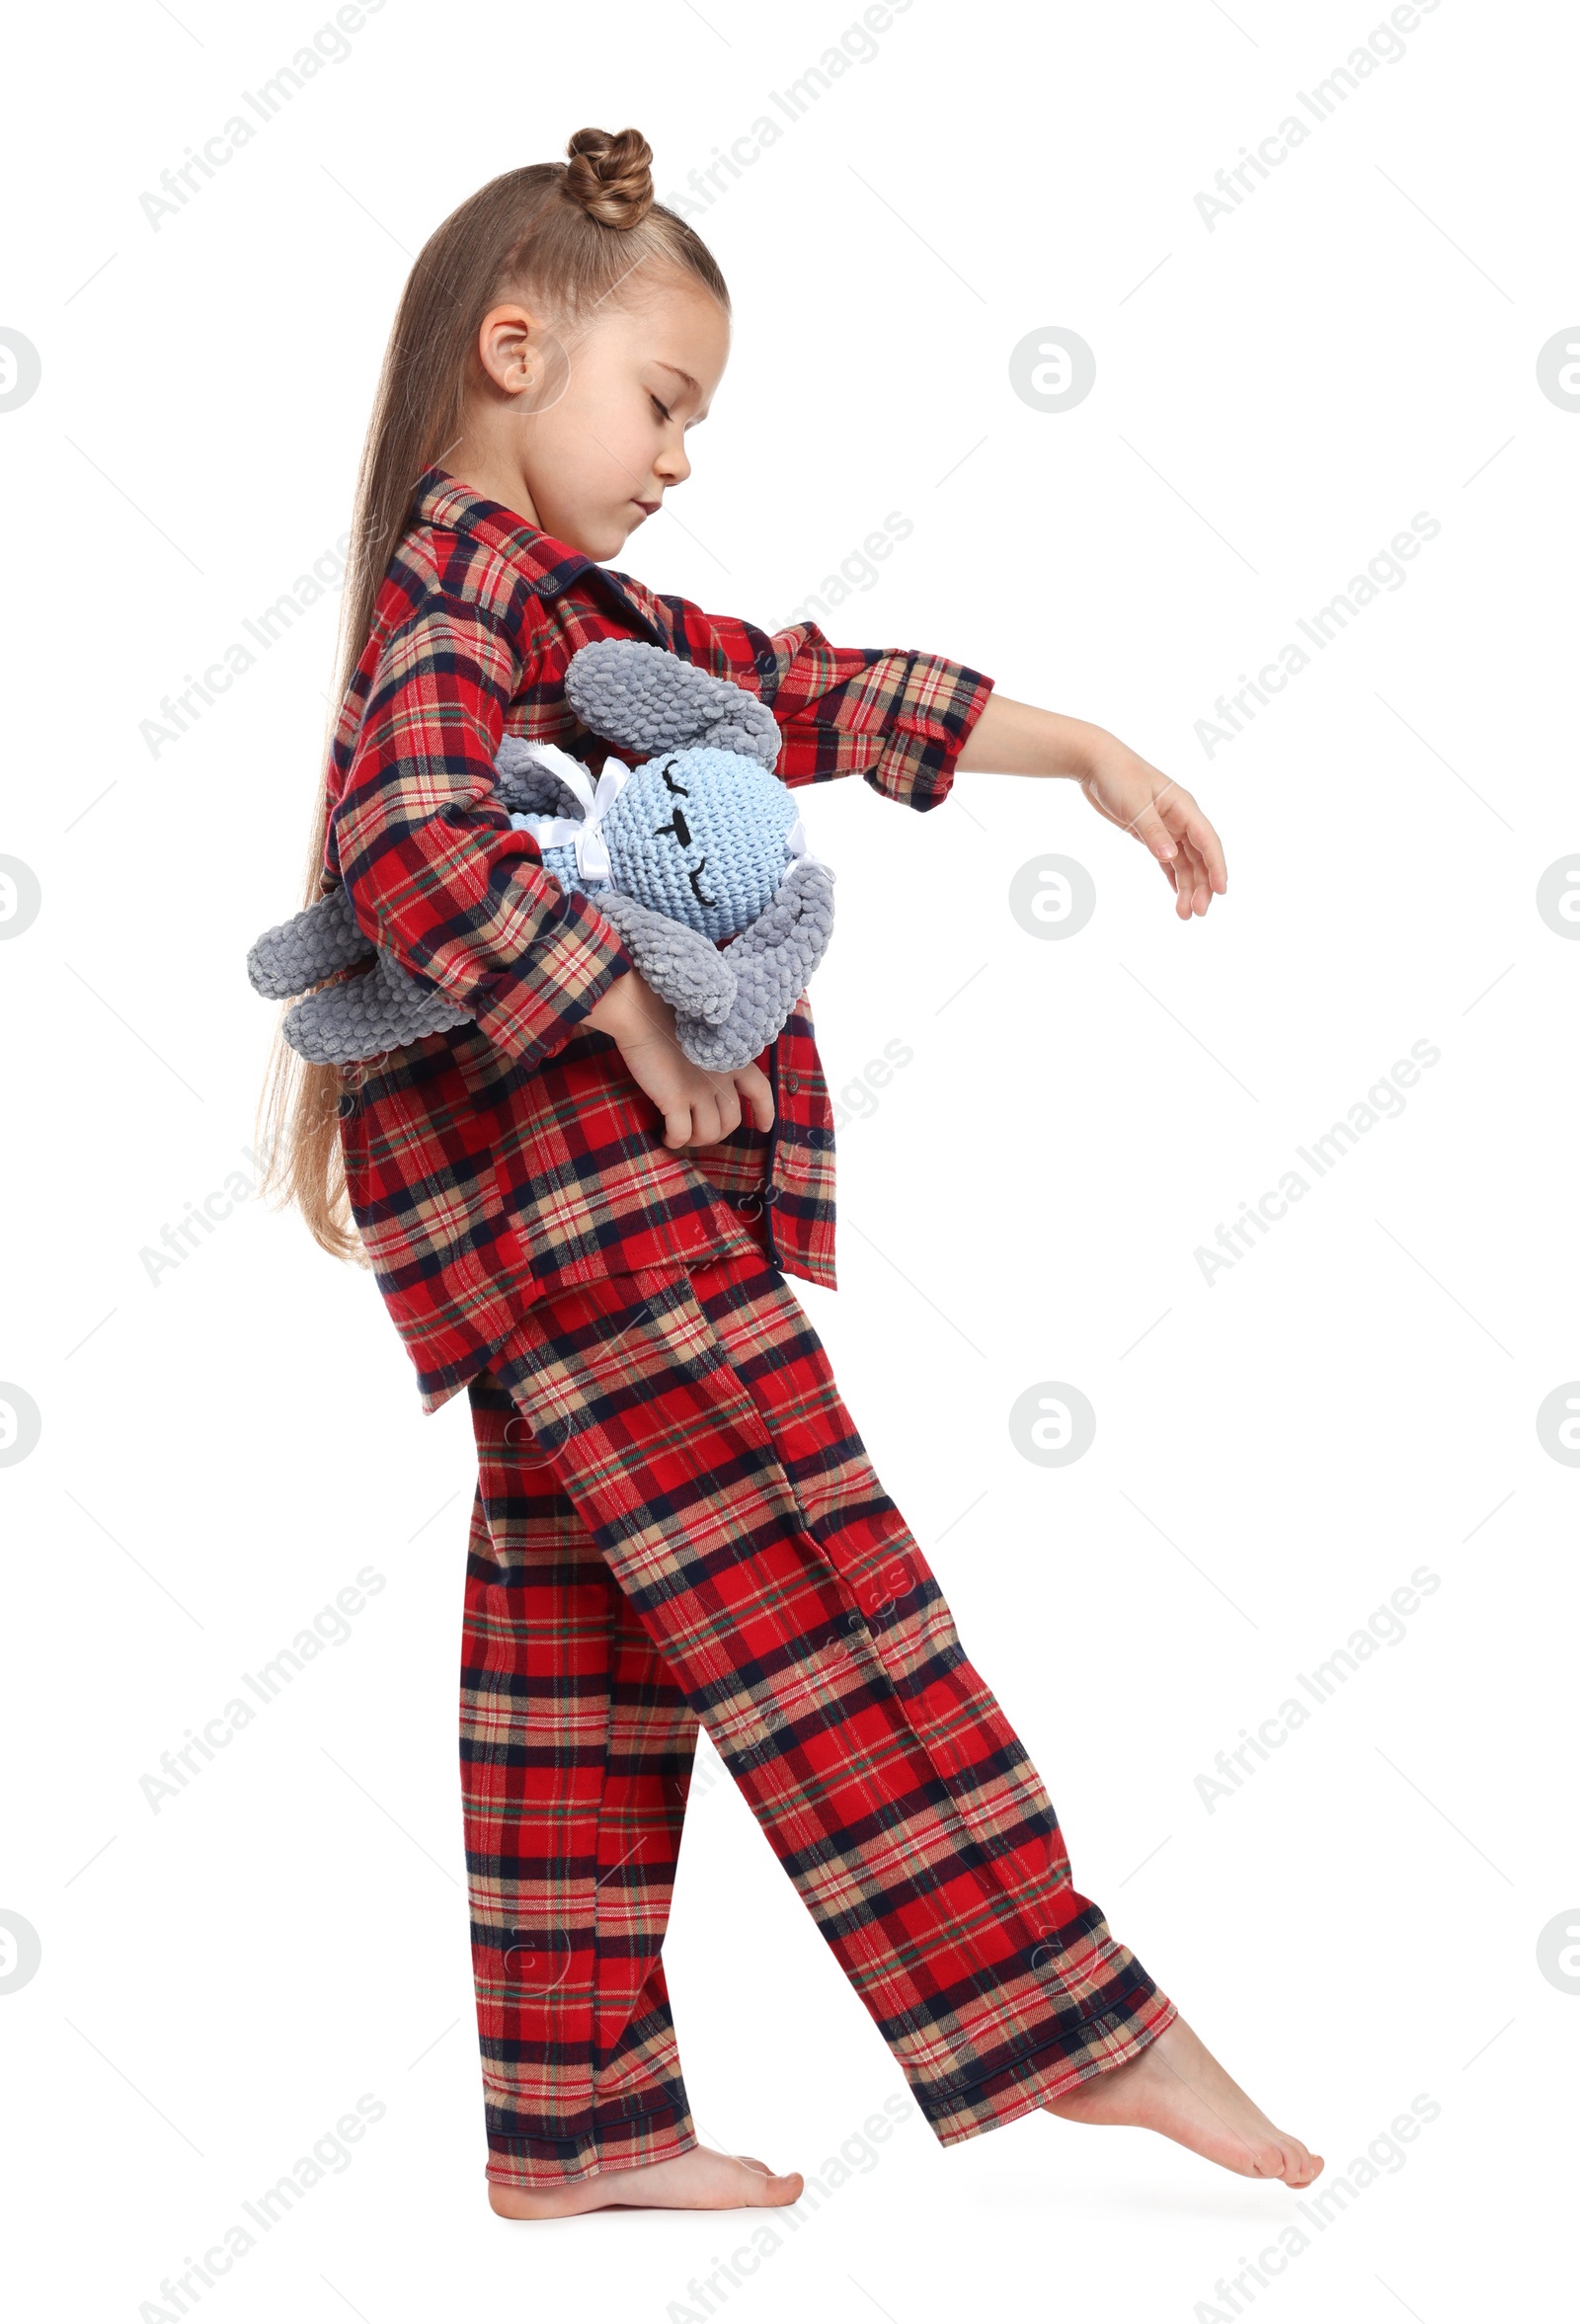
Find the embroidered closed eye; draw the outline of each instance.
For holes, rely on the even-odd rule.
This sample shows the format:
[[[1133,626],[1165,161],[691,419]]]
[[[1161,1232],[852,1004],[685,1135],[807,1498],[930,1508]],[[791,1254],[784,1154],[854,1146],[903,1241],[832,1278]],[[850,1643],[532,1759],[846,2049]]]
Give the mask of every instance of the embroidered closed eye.
[[[670,823],[656,828],[653,836],[672,835],[683,849],[692,845],[692,837],[683,811],[676,805]],[[700,863],[688,872],[688,879],[693,895],[704,908],[712,908],[717,900],[704,894],[698,883],[708,860],[705,854]],[[672,782],[667,771],[664,776],[667,787],[672,791],[688,796],[683,786]]]

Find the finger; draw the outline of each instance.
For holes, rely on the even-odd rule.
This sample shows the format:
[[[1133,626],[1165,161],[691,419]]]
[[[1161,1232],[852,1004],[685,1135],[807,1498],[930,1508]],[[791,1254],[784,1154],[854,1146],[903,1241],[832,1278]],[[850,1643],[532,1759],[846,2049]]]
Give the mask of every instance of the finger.
[[[718,1101],[710,1090],[692,1100],[693,1131],[692,1143],[699,1146],[711,1145],[717,1142],[721,1136]]]
[[[1139,840],[1161,861],[1171,860],[1177,854],[1177,844],[1155,803],[1149,803],[1136,817],[1131,827]]]
[[[720,1138],[731,1137],[740,1125],[742,1114],[741,1100],[733,1080],[715,1082],[715,1095],[720,1127]]]
[[[672,1099],[664,1105],[665,1124],[664,1144],[672,1150],[682,1148],[690,1143],[692,1131],[692,1107],[682,1099]]]
[[[1182,845],[1188,844],[1194,850],[1210,886],[1215,892],[1222,893],[1226,889],[1226,868],[1222,843],[1214,826],[1190,793],[1177,790],[1159,803],[1160,811],[1167,826]]]
[[[736,1085],[750,1107],[754,1126],[760,1131],[765,1131],[772,1127],[774,1116],[772,1088],[766,1077],[758,1068],[750,1067],[736,1076]]]
[[[1214,891],[1211,865],[1200,847],[1193,844],[1193,857],[1195,866],[1197,894],[1197,911],[1204,916],[1210,907]]]
[[[1176,911],[1180,911],[1180,900],[1182,884],[1188,889],[1188,876],[1183,853],[1177,853],[1172,860],[1158,862],[1158,867],[1172,891]]]
[[[1193,800],[1189,820],[1189,837],[1202,861],[1209,884],[1213,891],[1222,894],[1226,890],[1227,878],[1225,858],[1220,838],[1211,822],[1195,805]]]

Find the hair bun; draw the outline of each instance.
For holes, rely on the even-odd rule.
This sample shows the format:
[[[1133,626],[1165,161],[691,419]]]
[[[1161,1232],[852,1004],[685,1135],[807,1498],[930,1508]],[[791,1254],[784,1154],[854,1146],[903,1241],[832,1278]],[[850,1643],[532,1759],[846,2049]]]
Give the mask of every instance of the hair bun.
[[[600,225],[624,230],[640,224],[655,200],[651,170],[652,148],[641,132],[629,127],[613,134],[592,127],[580,129],[569,140],[564,186],[567,196]]]

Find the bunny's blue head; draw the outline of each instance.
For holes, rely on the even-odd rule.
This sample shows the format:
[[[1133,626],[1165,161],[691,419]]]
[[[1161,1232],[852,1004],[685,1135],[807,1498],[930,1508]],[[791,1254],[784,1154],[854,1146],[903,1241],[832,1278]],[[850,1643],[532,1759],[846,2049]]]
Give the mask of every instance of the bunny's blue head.
[[[771,902],[797,850],[790,836],[799,818],[788,787],[759,762],[739,753],[705,746],[662,753],[631,771],[603,822],[613,887],[718,942],[733,937],[753,922]]]

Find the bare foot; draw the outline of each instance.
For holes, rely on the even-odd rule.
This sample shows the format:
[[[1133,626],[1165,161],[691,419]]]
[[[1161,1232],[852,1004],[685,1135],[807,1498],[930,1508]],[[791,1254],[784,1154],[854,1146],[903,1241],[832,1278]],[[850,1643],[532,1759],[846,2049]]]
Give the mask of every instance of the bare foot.
[[[1311,2155],[1301,2141],[1275,2127],[1225,2071],[1183,2020],[1178,2019],[1127,2063],[1089,2079],[1045,2108],[1068,2121],[1150,2128],[1239,2175],[1280,2180],[1294,2189],[1308,2186],[1323,2169],[1323,2158]]]
[[[777,2207],[797,2202],[805,2185],[802,2174],[774,2175],[756,2158],[724,2154],[700,2145],[683,2154],[658,2163],[597,2174],[567,2185],[528,2189],[488,2182],[490,2206],[498,2214],[517,2221],[569,2216],[603,2207],[667,2207],[709,2210],[743,2207]]]

